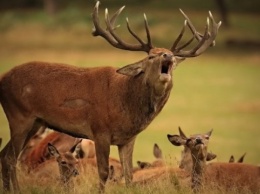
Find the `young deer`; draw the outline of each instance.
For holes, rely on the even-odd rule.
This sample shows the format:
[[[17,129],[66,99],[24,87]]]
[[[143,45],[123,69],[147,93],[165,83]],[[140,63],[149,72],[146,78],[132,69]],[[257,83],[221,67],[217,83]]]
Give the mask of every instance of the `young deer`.
[[[157,144],[154,144],[154,146],[153,153],[156,159],[153,163],[137,161],[137,163],[140,169],[142,169],[150,167],[164,166],[165,165],[165,161],[163,159],[162,155],[162,151]],[[190,149],[185,145],[184,144],[184,148],[181,152],[181,159],[179,163],[179,168],[186,170],[188,172],[192,172],[192,168],[193,164]],[[210,161],[216,158],[216,155],[212,153],[207,153],[207,157],[206,160],[209,161]],[[179,128],[179,135],[183,137],[183,138],[187,138],[187,137],[184,133],[180,127]],[[191,137],[196,135],[192,135],[189,137]],[[201,135],[203,135],[202,133]]]
[[[211,132],[204,135],[199,135],[188,138],[184,138],[178,135],[168,135],[168,138],[171,143],[176,146],[185,145],[190,149],[192,157],[193,164],[192,179],[192,187],[195,191],[199,191],[203,187],[208,187],[213,186],[214,188],[218,188],[223,189],[227,191],[233,190],[238,192],[250,192],[255,193],[259,192],[260,188],[260,167],[248,164],[238,163],[228,163],[214,162],[207,165],[206,160],[208,152],[207,153],[208,144]]]
[[[191,149],[186,145],[183,145],[184,149],[181,152],[181,159],[179,164],[179,168],[186,170],[186,171],[191,173],[193,169],[193,162],[191,153]],[[216,158],[216,155],[212,153],[207,153],[206,161],[210,161]],[[181,128],[181,127],[178,128],[179,132],[179,136],[183,138],[184,139],[188,139],[188,138],[185,134]],[[204,135],[208,135],[212,133],[210,132],[209,132],[205,134],[198,134],[190,135],[189,138],[195,137],[199,135],[203,136]]]
[[[10,180],[15,191],[20,189],[16,175],[16,168],[17,158],[23,147],[42,125],[71,135],[75,137],[91,139],[95,142],[100,188],[103,192],[109,172],[108,160],[110,151],[110,145],[118,145],[119,157],[123,166],[123,170],[127,185],[132,181],[132,157],[135,140],[138,134],[146,128],[161,111],[169,98],[173,86],[172,73],[178,63],[187,58],[200,56],[209,47],[215,45],[215,41],[221,22],[216,23],[211,13],[209,13],[204,34],[198,33],[188,17],[181,11],[185,18],[184,25],[180,34],[170,49],[157,48],[152,45],[148,23],[145,16],[145,27],[147,44],[137,36],[130,27],[127,19],[127,28],[131,35],[137,40],[138,44],[130,44],[122,40],[115,32],[117,27],[115,23],[124,7],[120,8],[111,18],[106,8],[105,17],[106,28],[100,27],[98,11],[100,2],[96,2],[92,16],[94,26],[93,35],[102,37],[115,47],[121,49],[131,51],[144,51],[149,55],[143,59],[121,68],[109,67],[84,68],[55,63],[41,62],[31,62],[20,65],[14,68],[1,77],[0,84],[0,102],[9,122],[11,139],[1,153],[3,184],[5,190],[11,190]],[[184,45],[178,46],[187,26],[187,24],[194,37]],[[199,42],[193,49],[183,50],[195,39]]]
[[[75,158],[74,154],[73,154],[78,143],[72,147],[69,151],[62,153],[59,152],[55,146],[54,146],[50,143],[48,143],[48,151],[52,158],[42,163],[35,168],[31,170],[30,174],[37,183],[44,184],[48,184],[53,181],[57,182],[56,181],[59,176],[60,183],[64,186],[70,186],[71,182],[71,178],[76,176],[80,174],[77,168],[78,166],[78,159]]]
[[[73,137],[66,134],[54,131],[55,132],[51,132],[46,136],[36,145],[32,148],[30,152],[23,156],[23,160],[20,161],[22,167],[27,169],[28,172],[35,168],[39,165],[52,157],[51,153],[49,151],[49,143],[56,147],[57,151],[59,151],[59,153],[63,153],[67,152],[70,148],[74,146],[76,142],[79,142],[79,139]],[[81,145],[82,141],[81,143],[78,145]],[[31,141],[32,140],[28,141],[31,142]]]

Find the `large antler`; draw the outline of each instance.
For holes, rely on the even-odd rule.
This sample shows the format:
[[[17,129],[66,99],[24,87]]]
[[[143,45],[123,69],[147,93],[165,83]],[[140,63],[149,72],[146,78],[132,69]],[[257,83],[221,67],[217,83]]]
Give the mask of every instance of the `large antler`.
[[[104,38],[112,45],[117,48],[124,49],[122,50],[139,51],[144,51],[148,53],[153,47],[151,41],[150,34],[146,17],[146,15],[144,15],[144,19],[147,38],[147,43],[146,43],[134,33],[131,29],[129,25],[128,19],[126,17],[127,26],[128,30],[130,33],[140,44],[130,44],[125,42],[115,34],[114,30],[120,26],[114,26],[116,20],[124,8],[125,6],[121,7],[110,19],[107,8],[105,11],[105,16],[106,30],[102,29],[101,25],[100,27],[98,12],[100,2],[98,0],[94,8],[94,12],[93,12],[92,16],[94,27],[92,32],[93,36],[100,36]]]
[[[197,32],[195,28],[186,14],[180,9],[181,13],[182,13],[186,20],[185,19],[184,25],[179,35],[173,44],[171,48],[171,51],[175,54],[173,55],[186,58],[189,57],[195,57],[201,54],[210,46],[215,46],[215,39],[217,35],[219,27],[220,27],[221,23],[222,22],[216,23],[210,11],[209,12],[209,17],[207,17],[207,22],[205,31],[203,35],[198,32]],[[183,45],[179,47],[177,47],[185,31],[187,24],[193,34],[193,37]],[[194,39],[195,37],[199,43],[192,49],[188,51],[182,50],[183,49],[189,45]]]

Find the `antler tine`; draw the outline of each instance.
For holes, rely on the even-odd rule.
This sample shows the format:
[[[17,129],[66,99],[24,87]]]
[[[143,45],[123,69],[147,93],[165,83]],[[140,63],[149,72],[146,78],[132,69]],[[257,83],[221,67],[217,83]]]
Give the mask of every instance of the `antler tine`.
[[[110,20],[110,24],[113,26],[113,30],[114,30],[119,27],[120,27],[120,25],[114,26],[115,23],[117,18],[123,10],[125,7],[124,5],[123,7],[122,7],[114,14]]]
[[[187,25],[187,20],[185,20],[184,23],[184,25],[179,35],[173,44],[170,50],[175,51],[173,52],[177,52],[186,47],[194,40],[195,36],[194,34],[193,37],[191,39],[181,46],[177,48],[177,46],[179,42],[183,36],[183,35],[185,31],[185,29]]]
[[[221,23],[222,22],[216,23],[210,11],[209,12],[209,17],[207,17],[207,22],[205,30],[204,35],[201,34],[197,32],[195,28],[192,24],[190,20],[185,13],[181,10],[180,9],[181,12],[184,16],[190,29],[193,34],[193,38],[181,47],[179,48],[174,48],[178,45],[174,43],[175,47],[171,47],[173,48],[171,50],[174,52],[175,56],[184,57],[195,57],[203,53],[208,47],[216,45],[215,44],[215,39],[217,35],[219,27],[220,27]],[[194,37],[198,40],[198,44],[192,49],[189,51],[180,50],[182,49],[189,45],[192,41]],[[177,39],[179,43],[180,39],[179,41],[180,34],[178,38]]]
[[[191,21],[187,15],[180,9],[179,9],[182,14],[185,18],[188,24],[188,26],[194,35],[197,40],[200,41],[202,36],[201,34],[197,32],[195,27],[193,25]]]
[[[145,13],[144,16],[145,26],[147,38],[148,43],[147,41],[147,44],[152,48],[153,47],[152,44],[150,34],[149,28],[146,15]]]
[[[107,40],[112,46],[125,50],[136,51],[144,51],[148,53],[153,48],[151,44],[150,36],[149,32],[148,25],[145,26],[147,35],[148,43],[144,43],[130,28],[128,22],[127,23],[128,29],[131,34],[135,37],[140,44],[129,44],[123,41],[114,31],[119,25],[115,27],[114,25],[117,18],[120,14],[124,8],[125,6],[121,7],[115,14],[114,13],[111,19],[110,19],[107,8],[105,11],[105,16],[106,30],[102,29],[99,22],[98,10],[99,6],[99,0],[95,5],[94,9],[94,13],[92,14],[93,22],[94,26],[92,34],[95,36],[100,36]]]
[[[149,29],[146,15],[144,13],[144,20],[146,32],[147,39],[147,43],[144,43],[144,41],[136,35],[137,34],[133,31],[132,30],[130,27],[128,18],[126,18],[127,26],[128,30],[135,39],[136,37],[136,39],[139,43],[145,47],[148,47],[149,51],[152,47],[153,48],[151,41],[150,33]]]
[[[171,48],[172,51],[177,50],[176,48],[179,42],[183,36],[183,35],[185,31],[185,29],[187,25],[187,20],[185,20],[184,23],[183,27],[180,33],[177,38],[173,44]]]

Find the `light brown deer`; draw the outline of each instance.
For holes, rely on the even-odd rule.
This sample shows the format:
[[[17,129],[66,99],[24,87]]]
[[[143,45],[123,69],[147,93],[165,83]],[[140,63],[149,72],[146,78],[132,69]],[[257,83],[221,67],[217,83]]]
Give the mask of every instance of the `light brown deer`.
[[[260,189],[260,167],[258,166],[248,164],[240,163],[214,162],[207,165],[206,163],[208,143],[211,133],[203,136],[199,135],[188,138],[184,138],[180,136],[176,135],[168,135],[168,138],[171,143],[176,146],[185,145],[191,150],[192,159],[193,163],[192,180],[192,187],[195,191],[199,191],[204,187],[209,188],[213,187],[222,189],[226,192],[231,191],[235,191],[243,193],[247,192],[258,193]]]
[[[36,145],[32,148],[31,149],[30,153],[28,153],[24,156],[22,161],[20,161],[21,165],[25,168],[26,168],[28,172],[35,168],[42,163],[51,158],[51,153],[49,152],[48,145],[50,143],[60,152],[58,153],[63,153],[67,152],[70,148],[74,146],[76,142],[79,142],[79,139],[73,137],[66,134],[54,131],[50,133],[44,138]]]
[[[137,161],[137,163],[140,169],[149,168],[155,167],[162,166],[166,165],[164,160],[162,156],[162,151],[157,144],[154,144],[153,153],[155,157],[155,161],[154,161],[151,163],[147,162]],[[184,144],[184,148],[181,153],[181,159],[179,163],[179,167],[182,169],[187,170],[185,171],[190,172],[192,171],[192,167],[193,165],[191,153],[189,148],[185,145]],[[210,161],[216,158],[216,155],[212,153],[207,153],[207,161]],[[179,135],[183,137],[183,138],[187,138],[183,131],[182,130],[180,126],[179,129]],[[195,135],[191,135],[190,137],[194,136]],[[198,135],[197,133],[196,135]],[[202,133],[201,135],[203,135]]]
[[[186,145],[184,143],[183,147],[185,148],[181,151],[181,159],[179,164],[179,168],[186,170],[186,171],[191,173],[193,169],[193,162],[191,153],[191,149]],[[210,161],[216,158],[217,157],[216,154],[212,153],[207,153],[206,161]],[[179,132],[179,136],[180,136],[184,139],[188,139],[188,138],[185,134],[181,128],[181,127],[178,128]],[[195,137],[199,135],[203,136],[206,134],[192,134],[194,135],[190,135],[189,138]],[[209,132],[205,135],[209,135],[211,133]]]
[[[61,153],[57,150],[57,148],[50,143],[49,142],[47,146],[48,151],[51,156],[51,159],[47,160],[44,162],[40,164],[30,172],[30,176],[26,175],[26,177],[30,177],[36,180],[33,180],[39,184],[49,184],[53,182],[54,181],[60,180],[61,185],[65,186],[66,187],[71,186],[71,178],[76,176],[79,175],[78,166],[78,161],[73,154],[75,149],[76,148],[78,143],[76,144],[69,150],[67,152]]]
[[[162,155],[162,151],[156,143],[154,146],[154,155],[157,159],[152,163],[146,162],[142,162],[138,161],[139,169],[135,170],[133,175],[134,177],[133,182],[138,184],[149,183],[154,180],[160,180],[170,176],[176,177],[181,183],[181,184],[185,184],[187,185],[191,176],[192,172],[192,167],[193,165],[191,153],[189,149],[185,144],[184,147],[184,151],[182,152],[182,156],[180,164],[184,164],[183,168],[175,168],[177,167],[167,165],[163,159]],[[207,153],[207,158],[206,156],[207,161],[210,161],[216,158],[216,155],[212,153]],[[181,137],[186,138],[186,136],[179,126],[179,133]],[[205,134],[198,134],[202,136],[203,136],[212,134],[211,133],[211,131]],[[191,139],[194,136],[198,136],[196,135],[190,135]]]
[[[2,170],[4,190],[10,190],[10,179],[13,185],[14,190],[19,190],[19,186],[15,168],[18,156],[23,147],[42,125],[76,137],[92,139],[95,143],[96,153],[101,192],[103,191],[108,177],[109,169],[108,159],[111,145],[117,145],[127,185],[132,180],[132,156],[134,144],[137,135],[146,128],[161,111],[168,100],[173,85],[172,72],[179,63],[186,58],[199,56],[210,46],[214,46],[220,22],[216,24],[210,12],[204,34],[198,33],[187,16],[182,12],[185,18],[184,26],[180,34],[169,50],[164,48],[156,48],[152,44],[147,20],[145,16],[145,28],[147,36],[147,43],[141,40],[132,30],[127,21],[127,28],[139,44],[129,44],[122,40],[115,32],[115,22],[124,7],[118,10],[111,18],[106,10],[105,19],[106,25],[105,30],[100,26],[98,12],[100,2],[97,2],[92,16],[94,25],[93,35],[102,37],[115,47],[120,49],[134,51],[142,51],[149,53],[147,57],[137,62],[118,69],[114,67],[83,68],[62,64],[43,62],[31,62],[20,65],[14,68],[1,77],[0,86],[0,101],[9,123],[11,139],[1,153]],[[193,34],[193,38],[182,46],[178,45],[185,31],[187,24]],[[198,40],[198,44],[190,50],[184,50],[194,39]]]

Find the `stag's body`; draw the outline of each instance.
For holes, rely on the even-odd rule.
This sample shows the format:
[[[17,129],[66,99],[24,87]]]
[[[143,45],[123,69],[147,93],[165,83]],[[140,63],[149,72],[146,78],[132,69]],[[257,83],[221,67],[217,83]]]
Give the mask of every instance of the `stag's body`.
[[[98,165],[106,167],[107,160],[109,153],[109,145],[118,145],[119,149],[128,144],[133,142],[136,135],[142,131],[153,119],[161,110],[169,97],[172,86],[172,82],[167,83],[165,90],[158,94],[158,91],[145,80],[143,75],[136,77],[130,77],[116,73],[116,68],[111,67],[89,68],[81,68],[58,64],[54,64],[39,62],[31,62],[14,68],[2,77],[0,84],[0,100],[10,124],[11,136],[16,145],[12,151],[12,146],[3,152],[4,155],[8,151],[11,156],[14,152],[16,158],[25,143],[26,135],[35,133],[38,128],[34,127],[45,124],[49,127],[76,137],[89,138],[95,141],[98,158],[106,156]],[[131,148],[125,152],[132,153]],[[12,162],[16,163],[14,159],[6,162]]]

